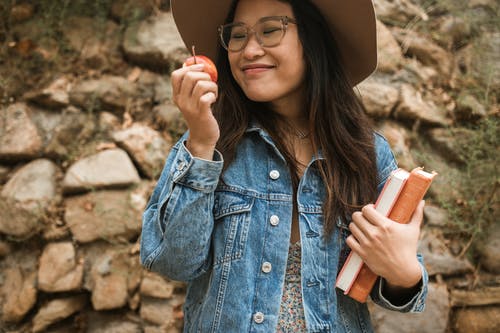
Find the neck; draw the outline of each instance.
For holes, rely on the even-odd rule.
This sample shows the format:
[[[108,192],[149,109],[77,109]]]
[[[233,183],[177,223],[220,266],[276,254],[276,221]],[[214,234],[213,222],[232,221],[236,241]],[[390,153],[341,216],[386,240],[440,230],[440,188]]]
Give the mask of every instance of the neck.
[[[298,94],[295,94],[272,102],[272,107],[274,111],[282,116],[287,124],[289,126],[295,129],[297,133],[308,133],[309,131],[308,118],[305,109],[302,96]]]

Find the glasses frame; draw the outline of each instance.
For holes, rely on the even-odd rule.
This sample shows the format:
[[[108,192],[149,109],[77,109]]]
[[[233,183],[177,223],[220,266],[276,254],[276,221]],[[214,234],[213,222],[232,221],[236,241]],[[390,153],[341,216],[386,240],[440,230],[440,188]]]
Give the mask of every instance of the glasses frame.
[[[227,24],[222,25],[218,26],[219,40],[223,48],[229,52],[238,52],[244,49],[247,45],[250,39],[252,33],[255,35],[257,41],[261,47],[265,47],[269,48],[278,46],[281,42],[285,36],[288,28],[289,23],[293,24],[297,24],[295,19],[287,16],[267,16],[259,19],[256,24],[251,27],[241,22],[235,22]],[[277,20],[281,21],[282,29],[282,36],[276,44],[270,45],[264,45],[264,43],[261,39],[259,35],[254,28],[258,25],[264,22],[273,20]],[[226,44],[224,40],[224,30],[230,27],[235,27],[237,26],[246,28],[247,37],[245,41],[240,48],[236,49],[231,49]]]

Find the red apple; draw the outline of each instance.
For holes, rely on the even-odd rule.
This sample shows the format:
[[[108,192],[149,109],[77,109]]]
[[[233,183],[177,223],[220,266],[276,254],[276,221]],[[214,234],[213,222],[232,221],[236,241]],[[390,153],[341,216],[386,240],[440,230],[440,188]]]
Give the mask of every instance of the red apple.
[[[211,79],[213,82],[217,82],[218,77],[218,73],[215,65],[211,59],[205,56],[201,55],[195,55],[197,56],[192,56],[186,59],[184,63],[183,62],[183,67],[190,66],[196,64],[204,64],[204,72],[208,73],[210,75]]]

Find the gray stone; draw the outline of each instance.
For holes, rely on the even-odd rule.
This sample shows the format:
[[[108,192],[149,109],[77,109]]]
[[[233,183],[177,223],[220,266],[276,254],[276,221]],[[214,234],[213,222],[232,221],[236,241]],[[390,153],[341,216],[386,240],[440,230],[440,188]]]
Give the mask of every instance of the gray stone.
[[[100,131],[106,134],[106,136],[111,137],[111,133],[120,129],[121,127],[121,121],[117,116],[112,113],[108,112],[100,112],[98,121],[99,127],[99,131]]]
[[[115,250],[111,250],[99,256],[93,264],[91,271],[92,289],[92,295],[91,299],[94,310],[109,310],[123,307],[127,304],[129,297],[129,279],[134,279],[133,270],[141,271],[138,266],[135,266],[128,253],[124,251]],[[137,284],[130,287],[137,288]]]
[[[441,233],[436,230],[428,230],[423,236],[419,243],[418,251],[423,255],[425,266],[430,276],[439,274],[446,276],[458,275],[472,272],[474,268],[470,262],[466,259],[453,256],[444,241]]]
[[[127,281],[126,276],[123,274],[111,274],[95,278],[95,284],[92,293],[92,302],[94,310],[109,310],[124,307],[127,303],[128,298],[127,287]]]
[[[155,106],[153,110],[153,116],[155,125],[159,128],[174,132],[180,136],[187,130],[187,126],[182,114],[176,105],[170,102],[165,102],[165,103]]]
[[[452,63],[453,56],[430,39],[423,36],[414,31],[406,29],[394,28],[392,31],[394,36],[402,46],[403,52],[410,57],[416,57],[419,61],[425,65],[434,67],[437,70],[442,74],[447,76],[451,74],[453,62]]]
[[[74,85],[70,92],[70,102],[86,110],[97,111],[108,110],[122,115],[127,108],[138,96],[138,92],[135,84],[122,77],[105,75],[97,79],[92,79],[80,82]]]
[[[436,128],[428,131],[428,139],[433,144],[433,148],[443,156],[448,162],[463,163],[468,156],[464,156],[463,148],[474,134],[474,131],[464,128],[456,128]]]
[[[31,119],[31,113],[29,107],[25,104],[21,103],[17,103],[5,108],[0,108],[0,160],[21,160],[34,158],[39,154],[42,147],[42,140],[36,127]]]
[[[9,19],[10,24],[13,24],[26,21],[32,18],[34,13],[34,5],[30,3],[19,3],[21,4],[16,4],[11,6],[10,11]]]
[[[80,59],[84,60],[86,64],[92,68],[100,69],[119,64],[122,60],[119,50],[120,44],[120,27],[112,21],[108,20],[99,20],[92,17],[74,16],[65,18],[63,22],[64,26],[63,32],[71,47],[80,53]]]
[[[179,66],[183,62],[179,60],[184,58],[189,54],[177,30],[171,13],[160,13],[157,15],[153,16],[142,22],[139,22],[130,26],[125,33],[123,45],[123,49],[128,60],[133,62],[139,65],[159,71],[168,72]]]
[[[47,142],[44,151],[46,155],[57,159],[70,160],[76,157],[82,149],[82,146],[94,138],[96,130],[96,118],[95,114],[85,113],[74,107],[71,106],[65,109],[64,109],[56,126],[55,125],[47,135]]]
[[[33,332],[36,333],[44,331],[47,327],[64,319],[83,309],[87,302],[87,298],[83,295],[51,300],[47,304],[43,305],[33,319]]]
[[[0,215],[0,232],[19,238],[26,238],[31,236],[39,231],[43,227],[42,220],[46,213],[47,208],[59,201],[56,190],[56,182],[59,172],[58,167],[51,160],[41,159],[31,162],[15,172],[12,177],[4,186],[0,194],[0,210],[3,212]]]
[[[367,112],[371,117],[378,118],[388,118],[399,99],[399,91],[392,86],[382,82],[379,82],[373,79],[369,79],[364,81],[357,86],[359,90],[362,100]]]
[[[433,67],[424,65],[414,58],[406,60],[404,67],[394,75],[394,82],[402,82],[410,84],[418,87],[421,86],[431,89],[432,87],[437,86],[444,84],[447,78],[442,75]]]
[[[430,283],[428,295],[424,312],[420,314],[415,314],[401,313],[387,310],[377,306],[371,305],[371,315],[374,328],[376,333],[421,333],[426,332],[431,333],[445,333],[446,331],[450,309],[449,301],[448,299],[449,295],[446,285],[441,284]]]
[[[427,225],[437,227],[444,227],[448,225],[450,221],[449,220],[449,216],[448,212],[444,209],[439,207],[427,204],[424,208],[424,218]]]
[[[471,35],[471,27],[469,22],[460,17],[450,15],[445,18],[441,23],[439,30],[440,34],[439,35],[440,40],[448,47],[452,48],[451,47],[455,45],[459,47],[463,45]]]
[[[410,20],[417,18],[426,21],[428,20],[428,16],[424,10],[410,1],[408,0],[378,0],[374,2],[375,8],[378,18],[385,23],[392,25],[406,26]]]
[[[486,287],[478,288],[471,290],[455,289],[451,291],[450,300],[451,298],[451,305],[454,307],[462,307],[479,306],[500,304],[500,286],[495,286],[491,287]]]
[[[21,202],[26,203],[33,203],[37,206],[45,207],[49,203],[56,198],[56,182],[59,171],[58,166],[48,159],[38,159],[27,164],[13,174],[12,178],[6,183],[1,192],[1,196]]]
[[[377,71],[383,72],[392,73],[396,72],[402,65],[405,62],[401,48],[389,29],[382,22],[377,20],[377,44],[378,56]]]
[[[146,272],[146,273],[142,280],[140,287],[140,293],[145,296],[149,296],[151,297],[167,299],[172,297],[174,289],[174,285],[160,275],[150,272]]]
[[[121,147],[130,154],[138,167],[149,179],[156,179],[161,172],[167,155],[171,148],[172,144],[168,142],[156,131],[147,126],[139,124],[135,124],[128,128],[114,133],[113,134],[113,138],[117,143]]]
[[[486,237],[485,238],[478,247],[480,256],[480,261],[483,268],[491,273],[500,274],[500,225],[497,221],[497,223],[492,223],[488,228],[485,233]]]
[[[148,0],[113,0],[111,8],[111,16],[115,19],[119,21],[128,22],[132,22],[142,20],[151,14],[155,8],[154,5],[157,1],[153,2]]]
[[[486,109],[474,96],[467,94],[461,94],[457,99],[457,106],[455,110],[455,116],[458,120],[465,121],[476,121],[484,118],[488,115]]]
[[[492,306],[488,307],[477,307],[457,309],[453,326],[454,332],[459,333],[497,333],[500,329],[500,307],[496,306]]]
[[[74,245],[70,242],[62,242],[58,243],[50,243],[45,248],[40,259],[38,275],[38,285],[39,289],[48,292],[58,292],[79,290],[82,286],[83,274],[83,261],[77,260]]]
[[[64,192],[80,192],[92,189],[115,187],[123,187],[138,183],[140,179],[139,175],[135,167],[127,153],[120,149],[110,149],[103,151],[82,159],[71,165],[67,171],[63,181],[63,188]]]
[[[85,333],[141,333],[142,331],[140,323],[140,319],[136,315],[132,313],[128,313],[125,315],[114,314],[103,312],[96,312],[94,311],[89,313],[86,321],[88,325]]]
[[[446,126],[452,122],[446,117],[446,110],[440,108],[433,102],[429,100],[424,100],[421,93],[413,88],[411,85],[403,84],[401,87],[401,93],[400,102],[397,106],[394,113],[395,118],[398,119],[414,121],[419,121],[426,124],[437,126]]]
[[[125,242],[135,237],[140,233],[142,209],[139,209],[132,204],[131,195],[129,191],[114,191],[99,191],[93,192],[83,195],[69,197],[65,201],[66,210],[65,213],[65,220],[71,231],[75,240],[81,243],[86,243],[98,240],[105,240],[111,242],[116,242],[120,241]]]
[[[36,272],[29,273],[18,267],[14,267],[12,268],[8,268],[5,272],[5,281],[2,287],[2,294],[6,295],[6,298],[3,304],[2,311],[2,320],[6,322],[14,322],[16,323],[22,320],[35,304],[37,296],[36,283]]]
[[[397,161],[399,167],[409,170],[413,169],[415,167],[416,163],[411,154],[410,147],[410,135],[407,129],[399,124],[395,122],[389,121],[384,121],[378,129],[385,137],[389,143]]]
[[[38,91],[33,91],[26,94],[25,98],[32,102],[51,109],[57,109],[62,108],[68,106],[69,102],[69,94],[71,83],[68,77],[63,76],[58,78],[46,87]]]
[[[169,299],[160,299],[148,297],[143,297],[141,304],[140,313],[141,318],[147,321],[166,328],[175,327],[176,323],[179,319],[177,314],[180,305],[185,301],[183,296],[176,295]]]

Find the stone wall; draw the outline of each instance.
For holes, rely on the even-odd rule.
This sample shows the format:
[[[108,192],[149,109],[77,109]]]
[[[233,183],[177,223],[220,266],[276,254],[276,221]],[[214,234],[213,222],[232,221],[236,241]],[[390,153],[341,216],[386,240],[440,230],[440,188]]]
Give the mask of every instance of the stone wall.
[[[58,21],[64,48],[54,36],[45,37],[36,27],[44,23],[40,4],[0,4],[9,22],[0,32],[5,41],[1,54],[9,56],[0,61],[0,93],[2,97],[0,110],[0,332],[178,332],[182,330],[184,285],[144,270],[139,263],[139,240],[142,212],[172,144],[186,128],[180,114],[172,103],[168,72],[181,64],[187,53],[176,31],[168,5],[160,1],[111,1],[105,19],[73,14]],[[500,31],[483,31],[478,39],[472,39],[474,26],[438,6],[439,2],[377,0],[375,4],[378,13],[379,65],[376,73],[357,87],[369,114],[390,143],[401,166],[409,169],[421,164],[440,173],[429,195],[420,245],[431,279],[429,299],[424,315],[403,315],[383,310],[370,304],[376,332],[468,333],[500,331],[500,229],[498,223],[488,224],[475,256],[467,256],[472,245],[462,238],[450,235],[450,209],[440,204],[443,197],[454,191],[449,177],[468,177],[459,167],[463,161],[461,140],[471,135],[464,123],[498,118]],[[461,88],[463,74],[468,71],[480,82],[488,80],[489,98],[484,102]],[[476,0],[465,6],[468,11],[487,17],[500,9],[496,1]],[[488,40],[486,53],[477,54],[473,48],[484,39]],[[498,213],[497,185],[488,209]],[[477,61],[491,65],[487,74],[476,69]],[[417,22],[428,29],[410,29]],[[496,164],[499,156],[491,156],[487,160]]]

